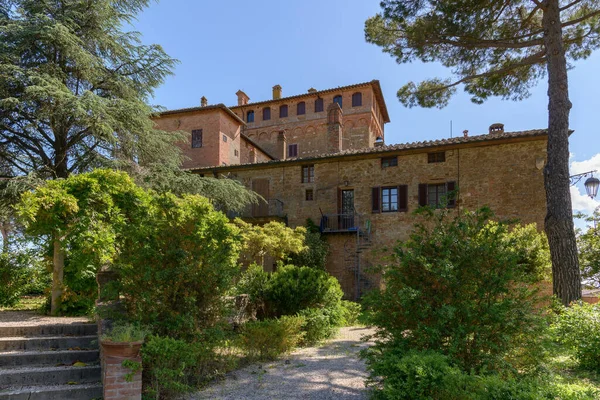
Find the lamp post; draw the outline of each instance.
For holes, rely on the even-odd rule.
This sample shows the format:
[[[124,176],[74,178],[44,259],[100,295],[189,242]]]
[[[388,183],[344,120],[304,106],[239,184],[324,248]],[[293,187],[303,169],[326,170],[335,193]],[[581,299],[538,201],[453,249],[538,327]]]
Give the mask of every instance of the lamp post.
[[[582,178],[589,176],[584,183],[585,188],[588,196],[593,199],[596,197],[600,184],[600,180],[594,177],[593,178],[593,173],[597,172],[597,170],[588,171],[583,173],[577,174],[570,176],[570,180],[571,186],[575,185],[580,182]]]

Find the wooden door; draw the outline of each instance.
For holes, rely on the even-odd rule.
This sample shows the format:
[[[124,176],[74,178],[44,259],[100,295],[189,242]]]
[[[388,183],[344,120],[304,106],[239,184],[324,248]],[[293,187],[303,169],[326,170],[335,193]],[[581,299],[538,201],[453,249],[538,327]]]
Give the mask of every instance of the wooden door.
[[[252,190],[261,196],[266,200],[259,200],[259,203],[253,205],[252,214],[253,217],[265,217],[269,216],[269,179],[254,179],[252,182]]]

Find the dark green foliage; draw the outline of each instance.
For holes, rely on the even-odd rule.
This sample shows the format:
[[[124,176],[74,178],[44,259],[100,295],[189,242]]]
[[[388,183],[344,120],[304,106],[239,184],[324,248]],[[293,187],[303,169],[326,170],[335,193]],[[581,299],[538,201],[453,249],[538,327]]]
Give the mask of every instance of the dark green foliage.
[[[491,212],[485,208],[474,212],[463,211],[459,216],[452,217],[445,212],[420,210],[426,219],[423,223],[417,224],[409,240],[395,248],[394,261],[382,269],[385,286],[383,290],[370,294],[367,298],[372,323],[380,329],[378,335],[381,340],[374,349],[385,352],[387,348],[401,353],[414,349],[430,349],[449,356],[454,364],[465,371],[498,370],[523,367],[508,357],[517,347],[525,349],[540,339],[541,309],[535,305],[539,302],[536,285],[541,280],[543,264],[532,261],[538,259],[536,255],[527,253],[530,248],[519,241],[524,235],[511,235],[507,224],[490,222]],[[368,357],[369,363],[377,363],[377,356]]]
[[[304,323],[304,318],[297,316],[283,316],[278,319],[268,319],[261,321],[257,321],[249,322],[245,324],[240,335],[240,342],[242,347],[251,359],[266,360],[271,360],[284,353],[288,352],[298,345],[302,339],[303,335],[301,328]]]
[[[570,307],[560,309],[552,328],[556,335],[557,340],[566,345],[569,350],[573,352],[581,367],[600,372],[600,304],[593,305],[581,302],[572,304]]]
[[[343,292],[336,278],[323,271],[307,267],[298,267],[291,265],[280,267],[273,275],[269,283],[268,289],[265,297],[269,310],[274,316],[289,315],[293,315],[306,308],[325,308],[330,309],[339,307]]]
[[[234,360],[216,349],[217,342],[212,337],[204,337],[200,340],[191,342],[176,339],[168,337],[150,336],[146,340],[142,349],[144,390],[144,398],[172,398],[179,394],[188,392],[214,378],[216,373],[232,368]]]
[[[123,242],[116,267],[120,275],[121,290],[130,318],[152,327],[153,333],[178,338],[191,340],[203,329],[212,327],[223,317],[225,305],[224,294],[232,288],[234,278],[239,272],[237,262],[240,246],[240,235],[236,227],[229,223],[224,214],[215,211],[207,199],[193,195],[185,195],[181,198],[166,194],[154,196],[148,206],[147,217],[126,229],[123,234]]]
[[[235,288],[235,294],[240,295],[244,294],[248,295],[249,302],[249,306],[253,313],[256,313],[257,318],[262,319],[268,314],[268,310],[266,308],[266,296],[272,274],[265,272],[263,267],[253,263],[242,274]]]
[[[0,18],[0,138],[3,145],[0,149],[0,159],[8,164],[15,175],[37,171],[49,178],[65,178],[70,174],[109,164],[129,168],[136,160],[143,164],[157,163],[178,166],[180,159],[179,151],[173,144],[184,136],[157,130],[150,118],[155,109],[145,103],[173,69],[176,61],[166,55],[159,45],[143,45],[138,33],[121,31],[135,16],[148,6],[148,0],[113,1],[109,0],[66,0],[58,2],[45,2],[26,0],[2,1],[3,8],[9,11]]]
[[[18,302],[20,297],[25,291],[28,279],[29,270],[25,264],[26,260],[22,254],[10,253],[0,253],[0,307],[9,307],[13,306]]]
[[[577,240],[578,252],[583,282],[589,286],[596,288],[600,288],[600,226],[597,225],[600,220],[600,208],[597,208],[592,215],[587,216],[582,214],[575,216],[578,218],[584,218],[589,223],[593,223],[593,225],[582,231],[578,231]]]
[[[326,240],[322,236],[318,227],[311,219],[307,219],[306,226],[307,230],[304,243],[307,247],[306,249],[296,254],[292,253],[289,258],[289,263],[293,265],[304,266],[325,270],[327,257],[329,250],[329,246]]]
[[[360,315],[362,311],[362,308],[360,304],[355,302],[346,300],[342,300],[341,305],[341,309],[343,321],[344,325],[349,326],[355,325],[358,321]]]

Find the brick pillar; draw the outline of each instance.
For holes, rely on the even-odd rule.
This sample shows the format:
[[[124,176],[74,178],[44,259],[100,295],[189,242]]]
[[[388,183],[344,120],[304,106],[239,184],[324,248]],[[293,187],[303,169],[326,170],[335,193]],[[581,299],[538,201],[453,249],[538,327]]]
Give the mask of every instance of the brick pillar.
[[[327,142],[327,153],[339,153],[342,149],[342,141],[343,137],[342,126],[342,111],[339,105],[334,102],[328,108]]]
[[[141,400],[142,386],[142,373],[141,368],[133,374],[131,368],[125,367],[122,364],[125,359],[140,363],[142,362],[141,357],[129,358],[108,356],[102,358],[102,370],[103,400]]]
[[[277,140],[276,157],[281,160],[285,160],[286,159],[287,151],[287,140],[285,135],[285,131],[280,131],[278,135]]]
[[[249,162],[252,163],[256,163],[257,161],[257,153],[255,148],[250,148],[249,153]]]

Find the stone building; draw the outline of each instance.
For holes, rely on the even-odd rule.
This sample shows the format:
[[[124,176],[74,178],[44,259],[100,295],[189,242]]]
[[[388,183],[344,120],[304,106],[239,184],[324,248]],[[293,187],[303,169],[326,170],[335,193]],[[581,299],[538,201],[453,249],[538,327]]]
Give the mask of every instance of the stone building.
[[[547,134],[545,130],[505,132],[502,124],[492,124],[487,134],[470,136],[465,132],[463,136],[441,140],[384,145],[384,125],[389,119],[379,83],[372,82],[319,91],[311,89],[305,94],[283,98],[279,86],[273,87],[273,100],[251,103],[244,92],[238,91],[238,106],[229,107],[223,105],[207,106],[205,100],[201,107],[163,112],[155,121],[164,130],[186,130],[192,135],[181,147],[189,159],[184,166],[199,174],[237,179],[263,196],[268,201],[248,209],[244,217],[257,222],[273,219],[285,221],[292,227],[305,224],[308,217],[318,224],[330,245],[328,271],[339,279],[348,299],[357,297],[370,287],[379,284],[378,276],[369,272],[370,268],[384,261],[386,253],[381,251],[407,238],[417,217],[411,213],[421,205],[449,208],[458,212],[463,208],[472,209],[487,205],[501,218],[518,218],[524,223],[536,223],[541,230],[546,210],[542,171],[546,157]]]

